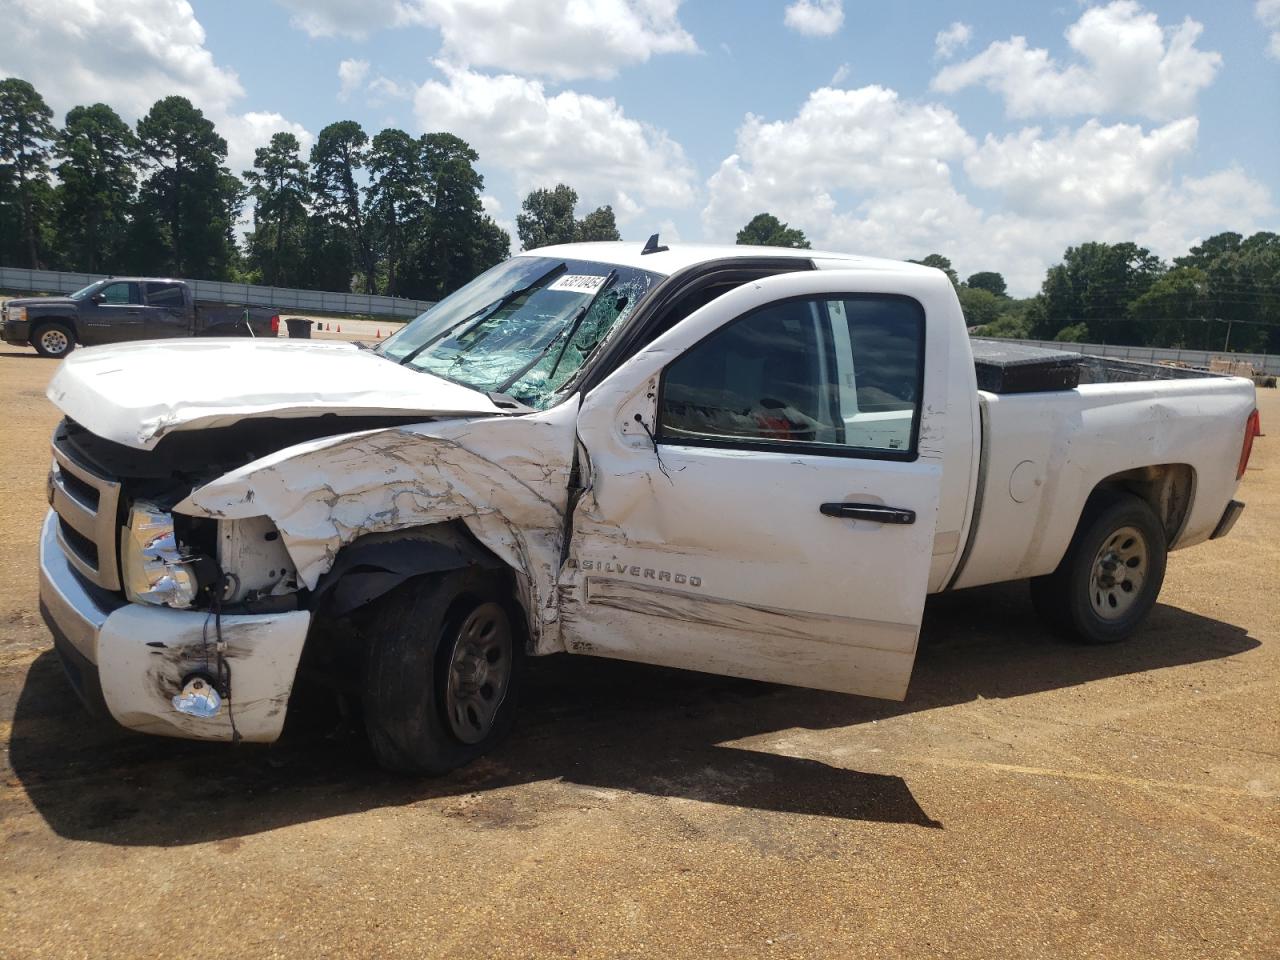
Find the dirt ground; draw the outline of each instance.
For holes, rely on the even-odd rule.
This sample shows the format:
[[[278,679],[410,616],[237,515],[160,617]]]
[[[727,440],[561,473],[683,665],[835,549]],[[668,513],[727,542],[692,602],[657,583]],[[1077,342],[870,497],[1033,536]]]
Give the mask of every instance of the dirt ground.
[[[580,658],[537,661],[516,734],[489,759],[441,780],[402,780],[375,770],[356,738],[305,724],[272,748],[205,745],[136,736],[88,719],[63,679],[36,611],[35,540],[44,505],[48,435],[58,416],[42,395],[54,364],[14,348],[0,350],[0,398],[6,415],[0,462],[6,504],[0,522],[0,668],[0,957],[713,957],[1280,957],[1280,442],[1260,440],[1240,496],[1249,506],[1231,537],[1173,556],[1161,603],[1142,636],[1120,647],[1078,648],[1052,642],[1033,618],[1023,584],[966,592],[931,602],[909,697],[902,705]],[[1262,426],[1280,437],[1280,393],[1261,391]]]

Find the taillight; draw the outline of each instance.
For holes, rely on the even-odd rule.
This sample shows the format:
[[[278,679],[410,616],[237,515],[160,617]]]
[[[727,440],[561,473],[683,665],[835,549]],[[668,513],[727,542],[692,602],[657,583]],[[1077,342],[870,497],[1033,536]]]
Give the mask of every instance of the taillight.
[[[280,319],[279,315],[273,315],[270,320],[271,331],[273,335],[278,335],[279,329]]]
[[[1245,474],[1252,449],[1254,438],[1261,435],[1259,411],[1255,408],[1249,416],[1246,422],[1243,443],[1238,464],[1237,481],[1241,480]]]

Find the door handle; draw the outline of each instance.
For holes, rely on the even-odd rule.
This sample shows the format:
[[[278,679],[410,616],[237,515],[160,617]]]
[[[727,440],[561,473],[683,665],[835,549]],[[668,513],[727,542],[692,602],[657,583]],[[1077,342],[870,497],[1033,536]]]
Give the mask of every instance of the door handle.
[[[916,518],[915,511],[904,508],[897,508],[876,504],[836,502],[820,504],[820,512],[824,515],[833,517],[902,525],[914,524]]]

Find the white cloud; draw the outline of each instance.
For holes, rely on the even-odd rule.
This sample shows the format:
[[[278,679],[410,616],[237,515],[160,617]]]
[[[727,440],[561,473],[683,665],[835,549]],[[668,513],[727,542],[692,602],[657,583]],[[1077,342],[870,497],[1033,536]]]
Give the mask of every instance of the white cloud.
[[[1195,47],[1204,26],[1188,17],[1176,27],[1161,28],[1155,14],[1144,11],[1134,0],[1117,0],[1104,7],[1091,7],[1065,32],[1068,43],[1080,59],[1063,67],[1043,48],[1030,48],[1025,36],[994,43],[970,60],[945,67],[933,78],[933,89],[949,94],[978,83],[1003,96],[1008,114],[1013,117],[1113,113],[1163,120],[1192,113],[1198,93],[1212,82],[1222,61],[1220,54]]]
[[[160,95],[183,95],[208,111],[224,111],[245,92],[235,72],[217,65],[204,44],[206,35],[186,0],[7,0],[5,17],[6,41],[0,48],[0,68],[6,75],[18,75],[32,81],[56,110],[75,105],[106,101],[122,114],[135,117],[145,113]]]
[[[837,32],[843,24],[844,17],[842,0],[796,0],[785,9],[784,20],[787,27],[807,36],[828,36]]]
[[[359,92],[364,92],[367,103],[371,105],[380,105],[389,100],[404,100],[413,98],[414,86],[406,85],[380,74],[370,78],[370,63],[365,60],[352,58],[342,60],[338,67],[338,75],[340,83],[338,98],[339,102],[346,102]]]
[[[1191,116],[1148,130],[1133,124],[1106,125],[1094,118],[1077,127],[1047,132],[1036,127],[976,142],[952,112],[941,106],[903,101],[894,91],[873,86],[846,91],[825,88],[814,92],[793,119],[769,122],[748,114],[738,133],[736,150],[708,180],[703,222],[707,238],[726,242],[755,214],[765,210],[805,232],[815,246],[903,258],[938,252],[951,257],[961,275],[985,269],[1001,270],[1016,295],[1032,294],[1067,246],[1091,240],[1113,242],[1136,239],[1164,258],[1181,254],[1200,238],[1226,228],[1249,232],[1274,222],[1276,210],[1268,189],[1235,167],[1200,177],[1179,176],[1176,166],[1194,154],[1198,124]]]
[[[613,203],[611,204],[616,220],[619,224],[625,224],[634,221],[646,212],[644,207],[624,191],[619,189],[615,195]]]
[[[338,99],[345,102],[358,90],[365,84],[370,68],[369,61],[351,58],[342,60],[339,64],[337,72],[340,84]]]
[[[657,226],[656,232],[658,232],[662,243],[678,243],[682,242],[681,234],[676,224],[670,219],[663,219]]]
[[[1175,185],[1169,184],[1154,194],[1147,206],[1148,216],[1135,233],[1138,242],[1166,256],[1181,254],[1210,235],[1228,229],[1248,235],[1262,229],[1273,229],[1277,210],[1269,190],[1235,166],[1201,177],[1184,177]]]
[[[1145,132],[1135,124],[1104,125],[1094,118],[1079,127],[1044,136],[1038,128],[1028,128],[1005,137],[989,136],[964,165],[972,183],[993,193],[1000,211],[986,216],[975,235],[988,250],[996,251],[1006,277],[1021,293],[1037,288],[1048,265],[1059,260],[1066,246],[1090,240],[1112,242],[1135,240],[1167,258],[1184,253],[1197,238],[1224,229],[1245,229],[1267,217],[1271,207],[1267,189],[1234,170],[1200,179],[1176,176],[1176,164],[1194,154],[1198,124],[1196,118],[1185,118]],[[1248,207],[1231,206],[1247,199]]]
[[[1280,0],[1257,0],[1255,7],[1255,15],[1257,19],[1269,32],[1268,54],[1275,59],[1280,59]]]
[[[695,53],[698,45],[677,19],[681,0],[278,0],[294,12],[293,23],[313,36],[347,35],[360,38],[385,27],[423,26],[440,29],[445,58],[470,67],[489,67],[564,80],[613,77],[621,67],[641,63],[660,53]]]
[[[1248,235],[1273,223],[1277,212],[1269,190],[1237,168],[1229,168],[1203,177],[1173,176],[1147,183],[1142,193],[1134,195],[1126,208],[1084,204],[1073,216],[1041,216],[1009,209],[986,216],[966,248],[962,242],[957,264],[962,275],[977,269],[1000,269],[1016,296],[1036,292],[1049,265],[1059,262],[1066,247],[1088,241],[1116,242],[1135,241],[1166,260],[1179,256],[1206,237],[1228,229]],[[985,265],[970,261],[975,242],[983,252]]]
[[[957,50],[967,46],[970,41],[972,34],[971,27],[967,24],[957,21],[944,30],[937,33],[935,37],[935,56],[939,59],[950,59]]]
[[[829,86],[836,87],[842,84],[851,74],[851,68],[849,63],[846,62],[839,65],[832,77]]]
[[[293,11],[292,24],[314,37],[345,36],[361,38],[380,29],[402,25],[410,21],[412,16],[411,3],[406,0],[278,0],[282,5]]]
[[[829,225],[838,205],[834,194],[842,190],[861,197],[910,189],[947,190],[950,182],[949,163],[970,154],[976,147],[953,113],[945,108],[903,102],[895,92],[875,85],[852,90],[825,88],[812,92],[794,120],[768,123],[749,113],[737,135],[737,152],[724,161],[708,183],[711,198],[703,214],[704,224],[719,237],[730,236],[753,215],[766,208],[786,220],[804,221],[806,231],[821,234]],[[890,249],[906,251],[895,243]]]
[[[511,75],[485,75],[437,61],[445,80],[427,80],[415,94],[415,116],[421,130],[449,130],[466,140],[479,152],[482,162],[511,172],[520,193],[561,182],[574,186],[587,208],[610,202],[620,212],[639,209],[639,204],[661,207],[685,207],[695,200],[694,172],[681,147],[660,129],[628,117],[615,101],[567,91],[549,95],[541,82]]]
[[[413,86],[404,84],[380,75],[376,77],[369,83],[368,88],[372,101],[378,103],[388,100],[412,99],[414,92]]]
[[[1184,118],[1146,133],[1137,125],[1118,124],[1106,127],[1094,118],[1075,130],[1063,130],[1046,139],[1039,128],[1027,128],[1005,137],[987,136],[981,147],[966,159],[965,168],[974,185],[1001,192],[1007,208],[1033,216],[1072,218],[1089,211],[1115,218],[1127,218],[1143,214],[1148,196],[1169,178],[1175,160],[1189,154],[1195,145],[1198,126],[1196,118]]]
[[[229,145],[228,167],[237,174],[252,164],[254,150],[278,131],[294,131],[306,145],[311,137],[304,128],[275,113],[236,113],[235,105],[246,93],[236,73],[217,64],[205,44],[206,35],[187,0],[7,0],[5,13],[6,41],[0,48],[0,75],[19,76],[34,84],[58,115],[78,104],[107,103],[130,122],[145,114],[160,96],[184,95],[212,121]]]

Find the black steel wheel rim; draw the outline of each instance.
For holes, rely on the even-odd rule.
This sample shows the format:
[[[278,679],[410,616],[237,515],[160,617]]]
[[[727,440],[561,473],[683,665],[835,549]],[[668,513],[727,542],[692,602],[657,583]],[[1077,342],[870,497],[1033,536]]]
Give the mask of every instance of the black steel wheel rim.
[[[486,602],[478,605],[460,620],[450,636],[452,647],[446,681],[445,714],[451,731],[462,743],[478,744],[490,734],[508,690],[512,673],[513,656],[511,624],[506,611],[498,602]]]

